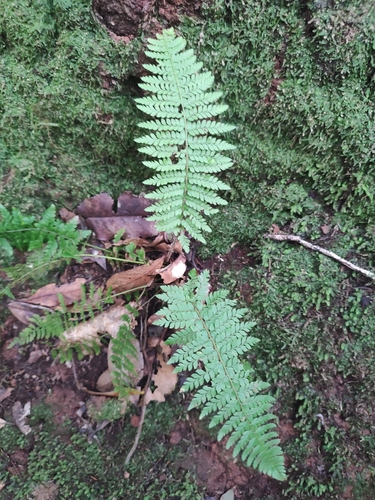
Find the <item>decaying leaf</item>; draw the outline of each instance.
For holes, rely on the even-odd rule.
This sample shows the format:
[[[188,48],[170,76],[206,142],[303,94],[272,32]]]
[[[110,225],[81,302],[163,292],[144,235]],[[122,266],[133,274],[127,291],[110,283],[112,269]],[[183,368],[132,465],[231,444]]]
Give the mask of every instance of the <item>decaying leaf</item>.
[[[58,496],[58,494],[59,486],[52,481],[48,481],[40,484],[33,490],[32,495],[33,500],[56,500]]]
[[[171,393],[175,389],[178,379],[177,373],[174,372],[174,366],[167,364],[167,362],[171,353],[171,347],[166,345],[161,340],[160,345],[162,350],[157,357],[159,366],[157,373],[152,376],[152,380],[157,387],[153,393],[149,388],[145,396],[145,403],[147,404],[151,401],[165,402],[165,396]]]
[[[160,274],[165,284],[170,284],[183,276],[185,272],[187,267],[185,263],[186,259],[185,255],[180,254],[176,260],[172,263],[163,269],[160,269],[156,271],[159,275]]]
[[[98,315],[93,319],[66,330],[61,337],[60,344],[79,343],[83,344],[93,342],[100,344],[98,333],[107,333],[113,336],[117,334],[119,328],[124,322],[121,317],[125,314],[129,315],[129,311],[122,305],[115,305]]]
[[[52,309],[46,307],[19,301],[12,301],[7,305],[10,311],[18,320],[27,325],[30,324],[30,320],[35,314],[42,315],[47,311],[52,312]]]
[[[9,424],[8,422],[0,418],[0,429],[6,425]]]
[[[154,237],[158,234],[154,222],[146,220],[147,219],[137,216],[114,216],[112,217],[93,218],[91,217],[86,220],[87,227],[93,231],[98,239],[102,241],[107,241],[112,239],[119,230],[123,229],[125,233],[126,238],[149,238]]]
[[[23,408],[21,402],[17,401],[12,408],[12,414],[14,419],[17,426],[24,435],[28,435],[31,431],[31,427],[26,424],[26,419],[30,414],[31,407],[31,403],[27,402]]]
[[[60,305],[58,294],[63,297],[65,305],[70,305],[82,299],[82,287],[86,282],[85,278],[77,278],[75,281],[59,286],[55,284],[49,284],[39,289],[30,297],[22,302],[39,305],[51,308],[54,308]]]
[[[113,209],[115,205],[114,200],[106,193],[102,193],[86,200],[76,209],[76,213],[85,219],[87,227],[91,229],[99,240],[104,241],[110,241],[118,231],[123,229],[126,238],[147,238],[156,236],[158,233],[154,223],[145,219],[146,213],[145,208],[151,205],[152,201],[145,198],[136,196],[129,192],[125,192],[120,195],[117,205],[117,212],[115,213]]]
[[[14,389],[10,387],[6,388],[8,389],[0,389],[0,403],[10,396],[12,392]]]
[[[132,269],[115,274],[109,278],[106,284],[106,288],[112,288],[113,292],[117,293],[126,292],[133,289],[145,286],[150,286],[155,276],[157,270],[163,263],[164,257],[157,259],[149,264],[135,267]]]

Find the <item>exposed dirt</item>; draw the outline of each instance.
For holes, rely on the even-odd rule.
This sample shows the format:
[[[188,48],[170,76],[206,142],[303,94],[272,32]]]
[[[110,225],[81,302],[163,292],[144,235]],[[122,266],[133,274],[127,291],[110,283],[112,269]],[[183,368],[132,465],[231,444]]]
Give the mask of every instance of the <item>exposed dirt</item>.
[[[110,37],[117,42],[126,44],[130,42],[142,33],[145,40],[150,37],[154,37],[165,28],[174,27],[179,25],[183,16],[195,17],[199,17],[203,0],[93,0],[92,6],[93,12],[97,20],[107,31]],[[138,63],[133,70],[133,76],[142,76],[145,72],[142,65],[148,60],[144,53],[144,49],[142,49],[138,57]],[[107,80],[104,84],[108,86]]]

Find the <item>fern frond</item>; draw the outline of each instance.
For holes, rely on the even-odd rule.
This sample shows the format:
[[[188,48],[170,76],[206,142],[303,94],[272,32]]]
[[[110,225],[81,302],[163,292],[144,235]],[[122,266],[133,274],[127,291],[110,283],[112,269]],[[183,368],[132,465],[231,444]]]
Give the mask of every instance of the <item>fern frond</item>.
[[[135,317],[138,313],[136,309],[132,308],[129,303],[126,307],[129,311],[129,315],[123,315],[122,318],[124,322],[120,327],[116,337],[112,339],[112,348],[111,361],[114,365],[114,369],[111,373],[114,387],[114,391],[118,393],[119,398],[127,398],[131,391],[138,381],[135,366],[139,353],[136,347],[136,339],[133,332],[132,326],[134,326]]]
[[[199,72],[203,65],[197,62],[193,50],[184,50],[186,43],[184,39],[175,35],[172,27],[149,41],[147,55],[156,60],[157,65],[149,64],[143,66],[153,75],[143,77],[140,87],[151,94],[135,100],[139,109],[155,118],[154,120],[140,123],[140,127],[149,130],[149,134],[137,139],[136,142],[143,144],[138,150],[156,159],[152,161],[144,161],[145,165],[157,171],[156,175],[144,183],[162,187],[147,196],[157,202],[147,209],[154,214],[150,219],[155,221],[158,229],[175,234],[183,244],[183,248],[187,251],[189,246],[185,232],[200,241],[205,242],[203,232],[211,230],[201,214],[211,214],[216,212],[210,205],[223,205],[227,203],[217,195],[216,191],[230,188],[210,174],[225,170],[232,165],[232,160],[220,153],[234,149],[232,145],[213,136],[234,130],[233,126],[211,120],[226,110],[226,105],[213,104],[221,97],[222,92],[206,92],[215,83],[211,72]]]
[[[197,390],[188,409],[203,406],[201,417],[211,415],[210,427],[221,425],[218,435],[219,440],[229,434],[227,448],[234,446],[233,452],[234,456],[239,454],[246,463],[279,480],[285,479],[284,461],[275,429],[275,416],[269,413],[275,401],[273,397],[262,392],[269,388],[269,383],[252,380],[254,374],[240,362],[239,356],[253,347],[260,340],[248,335],[248,331],[254,326],[254,322],[242,322],[246,310],[235,308],[236,302],[227,298],[228,291],[222,290],[209,294],[209,273],[205,271],[199,276],[191,274],[191,279],[183,287],[177,286],[162,287],[163,292],[159,297],[169,304],[158,313],[164,317],[156,321],[159,325],[178,330],[169,338],[168,343],[178,344],[182,346],[172,357],[170,362],[177,365],[176,371],[196,370],[186,381],[183,387],[187,390]],[[203,362],[204,369],[200,368]]]
[[[90,231],[77,229],[77,220],[72,220],[65,223],[56,218],[55,206],[51,206],[45,211],[40,219],[36,221],[35,217],[23,215],[18,209],[14,209],[10,212],[4,206],[0,205],[0,249],[5,250],[10,256],[14,248],[24,251],[31,252],[28,256],[25,264],[19,264],[3,269],[12,281],[11,287],[24,282],[31,277],[37,277],[44,274],[49,270],[64,263],[68,264],[73,259],[80,259],[81,252],[79,246],[91,233]],[[7,293],[5,289],[0,291],[0,296]]]

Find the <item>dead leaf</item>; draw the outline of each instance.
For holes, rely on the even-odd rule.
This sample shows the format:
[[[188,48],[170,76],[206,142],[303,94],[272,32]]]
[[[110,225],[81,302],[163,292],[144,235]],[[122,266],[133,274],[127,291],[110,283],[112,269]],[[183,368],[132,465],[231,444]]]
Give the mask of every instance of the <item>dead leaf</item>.
[[[321,228],[322,233],[325,235],[329,233],[332,227],[331,225],[322,225]]]
[[[229,490],[220,497],[220,500],[234,500],[234,490],[233,488]]]
[[[169,359],[169,357],[166,353],[170,350],[170,346],[165,345],[163,341],[159,342],[162,349],[157,356],[159,367],[157,373],[152,376],[152,379],[156,387],[156,389],[153,393],[149,388],[145,396],[145,405],[152,401],[165,402],[165,396],[171,393],[176,387],[178,379],[177,373],[174,372],[174,367],[166,362],[165,358]]]
[[[85,218],[92,217],[110,217],[114,215],[113,209],[114,201],[110,195],[106,193],[101,193],[85,200],[79,205],[75,211],[76,214],[81,216]]]
[[[59,486],[52,481],[47,481],[49,482],[42,483],[40,484],[33,490],[32,495],[33,500],[56,500],[58,495]]]
[[[58,294],[59,294],[63,297],[65,305],[70,305],[82,299],[82,287],[87,281],[83,278],[77,278],[75,281],[59,286],[55,284],[49,284],[39,289],[30,297],[23,302],[35,304],[47,307],[54,308],[60,305]]]
[[[74,213],[70,211],[63,207],[59,212],[60,217],[64,222],[68,222],[73,219],[75,218],[78,219],[78,216]]]
[[[114,293],[126,292],[133,289],[145,286],[150,286],[153,281],[156,270],[163,264],[164,256],[146,265],[141,265],[129,270],[112,275],[108,280],[106,284],[107,289],[111,287]]]
[[[10,396],[12,392],[14,389],[9,387],[6,389],[0,389],[0,403]]]
[[[97,381],[96,386],[97,391],[106,393],[109,392],[113,390],[113,382],[111,373],[109,369],[106,369],[99,377]]]
[[[93,319],[66,330],[61,336],[60,344],[79,343],[95,342],[100,344],[100,340],[97,332],[103,333],[105,332],[113,336],[117,335],[119,328],[125,321],[121,317],[125,314],[129,316],[129,311],[123,305],[114,305],[97,316]]]
[[[149,207],[154,201],[142,196],[137,196],[129,191],[125,191],[119,196],[117,204],[117,215],[138,216],[146,217],[150,215],[150,213],[145,211],[145,208]]]
[[[106,262],[106,258],[104,257],[102,252],[96,249],[92,248],[89,248],[85,250],[86,254],[82,261],[85,262],[92,262],[96,263],[105,270],[107,270]],[[87,256],[87,254],[91,254],[93,256]]]
[[[76,214],[84,218],[87,226],[93,231],[98,239],[102,241],[110,241],[119,230],[124,230],[125,238],[147,238],[156,236],[158,232],[155,227],[154,223],[145,219],[148,214],[145,212],[145,208],[151,205],[152,201],[145,198],[136,196],[129,192],[125,192],[120,195],[117,204],[117,212],[114,211],[115,202],[106,192],[85,200],[76,208]]]
[[[0,418],[0,429],[6,425],[10,423]]]
[[[186,259],[185,255],[180,254],[174,262],[168,266],[163,269],[155,271],[160,274],[165,284],[169,284],[172,283],[183,276],[185,272],[187,267],[185,263]]]
[[[48,355],[47,351],[38,349],[31,351],[28,361],[28,363],[33,364],[37,362],[42,356],[46,356]]]
[[[12,408],[12,414],[14,419],[17,426],[24,435],[29,434],[32,430],[30,426],[26,424],[26,419],[30,414],[31,407],[31,403],[27,402],[23,408],[21,402],[17,401]]]
[[[107,241],[112,239],[119,230],[124,230],[126,238],[150,238],[155,236],[158,234],[154,222],[146,220],[147,219],[137,216],[113,216],[111,217],[91,217],[86,220],[87,227],[93,231],[98,239],[102,241]]]
[[[7,305],[10,311],[18,320],[27,325],[30,324],[30,320],[35,314],[42,315],[47,311],[53,312],[53,310],[46,307],[19,301],[12,301]]]
[[[132,415],[130,422],[131,426],[136,428],[139,427],[140,421],[140,416],[136,415]]]
[[[170,444],[174,445],[178,444],[181,440],[182,438],[181,433],[177,431],[172,431],[170,435],[170,441],[169,439]]]

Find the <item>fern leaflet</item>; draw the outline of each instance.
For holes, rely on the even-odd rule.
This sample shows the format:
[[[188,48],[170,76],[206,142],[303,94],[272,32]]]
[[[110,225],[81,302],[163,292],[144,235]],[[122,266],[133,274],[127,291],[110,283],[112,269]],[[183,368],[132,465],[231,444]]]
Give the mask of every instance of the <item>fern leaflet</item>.
[[[211,174],[225,170],[232,165],[232,161],[220,153],[235,148],[230,144],[214,136],[234,130],[234,126],[214,121],[212,119],[226,110],[228,106],[214,104],[221,96],[222,92],[207,92],[214,82],[212,74],[208,71],[200,73],[202,63],[197,62],[192,50],[184,51],[186,43],[184,39],[176,36],[173,27],[157,35],[157,39],[150,39],[146,54],[157,61],[157,65],[147,64],[143,66],[153,75],[143,77],[140,87],[153,94],[136,99],[137,107],[156,119],[140,123],[140,127],[147,129],[151,132],[135,141],[145,145],[138,150],[151,156],[155,160],[143,162],[146,166],[155,169],[158,173],[144,183],[159,187],[147,197],[157,200],[154,204],[146,209],[154,214],[148,219],[156,221],[156,225],[159,230],[175,234],[180,240],[186,252],[189,247],[189,241],[184,232],[205,243],[203,231],[211,231],[204,217],[218,212],[212,205],[225,205],[226,201],[217,195],[216,191],[230,188]]]
[[[184,389],[197,391],[188,409],[203,406],[200,418],[213,413],[210,426],[222,425],[217,436],[220,441],[224,436],[230,435],[226,447],[234,446],[233,456],[240,454],[246,463],[279,480],[285,479],[284,461],[275,429],[275,416],[269,413],[275,401],[273,397],[262,393],[269,387],[268,383],[253,380],[253,372],[240,362],[239,356],[252,348],[259,340],[247,334],[255,323],[240,321],[247,309],[235,309],[235,301],[227,299],[228,291],[222,290],[209,294],[209,272],[205,271],[199,276],[191,272],[191,279],[183,287],[175,286],[162,286],[163,293],[159,297],[169,304],[158,313],[164,317],[158,320],[157,324],[178,330],[167,342],[183,346],[172,356],[170,362],[177,364],[177,371],[196,370],[185,382]],[[204,368],[200,367],[203,362]]]

